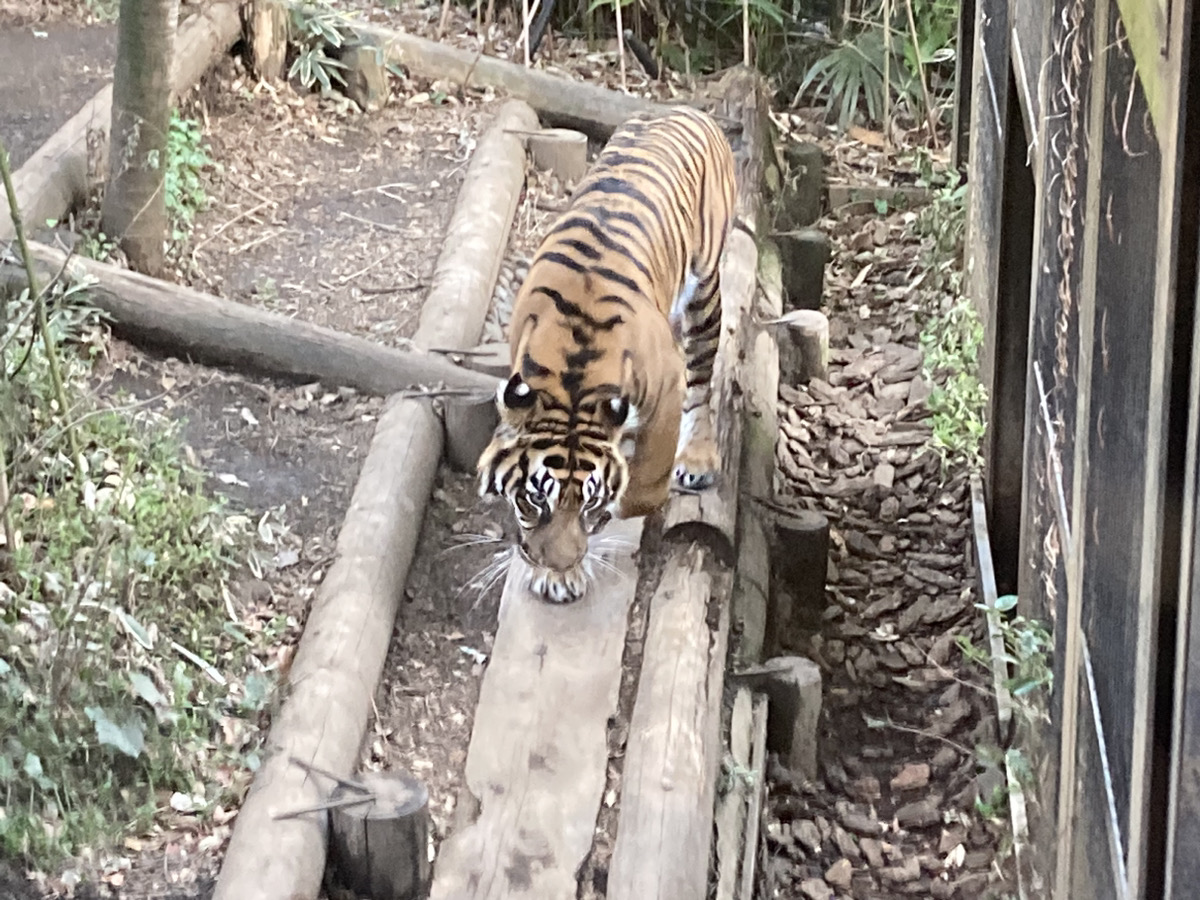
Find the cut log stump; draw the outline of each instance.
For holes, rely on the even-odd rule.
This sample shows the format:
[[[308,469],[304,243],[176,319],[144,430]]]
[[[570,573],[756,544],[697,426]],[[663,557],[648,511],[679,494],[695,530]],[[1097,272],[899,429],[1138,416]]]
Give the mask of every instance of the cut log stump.
[[[817,309],[822,305],[825,268],[831,256],[829,237],[822,231],[815,228],[801,228],[777,234],[783,266],[783,279],[785,299],[785,309]]]
[[[315,900],[320,889],[327,848],[326,816],[278,819],[275,814],[309,806],[321,799],[317,785],[301,766],[289,765],[290,757],[344,778],[356,767],[401,597],[443,448],[443,428],[429,403],[392,397],[379,423],[338,538],[336,557],[317,594],[289,675],[286,697],[267,738],[268,753],[241,808],[216,887],[213,900]],[[415,340],[422,346],[467,346],[478,342],[524,179],[526,156],[523,140],[509,132],[536,128],[536,114],[523,102],[504,103],[475,151],[458,197]]]
[[[561,128],[549,128],[530,136],[529,141],[530,154],[535,165],[540,169],[553,173],[563,184],[572,186],[578,183],[586,173],[589,165],[587,154],[588,148],[587,136],[582,132]]]
[[[825,593],[829,554],[829,521],[824,515],[812,511],[796,510],[788,513],[777,513],[774,517],[774,538],[772,542],[773,634],[769,646],[770,652],[776,652],[790,627],[797,624],[809,627],[819,626],[826,607]]]
[[[804,384],[813,379],[825,380],[828,376],[829,342],[829,323],[826,315],[814,309],[798,309],[789,314],[777,330],[778,338],[781,377],[789,384]]]
[[[427,896],[431,870],[429,854],[430,820],[427,789],[419,780],[401,772],[362,772],[356,780],[365,792],[348,785],[338,785],[329,799],[335,803],[354,799],[361,794],[363,802],[332,807],[330,814],[330,869],[333,882],[367,900],[422,900]]]
[[[386,58],[378,48],[364,43],[356,43],[343,46],[338,54],[338,58],[346,67],[343,73],[345,81],[343,92],[365,112],[375,112],[387,105],[391,95],[390,81],[386,67]]]
[[[251,70],[258,78],[271,83],[278,81],[283,75],[289,37],[290,11],[284,0],[252,0],[246,12],[247,22],[249,59]]]

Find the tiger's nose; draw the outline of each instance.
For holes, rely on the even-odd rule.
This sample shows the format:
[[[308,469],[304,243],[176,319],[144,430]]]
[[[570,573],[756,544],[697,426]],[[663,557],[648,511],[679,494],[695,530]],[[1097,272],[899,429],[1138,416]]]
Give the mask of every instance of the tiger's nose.
[[[542,563],[548,567],[560,572],[564,572],[574,568],[583,560],[587,550],[587,536],[581,528],[574,528],[559,536],[559,540],[548,542],[543,548]]]

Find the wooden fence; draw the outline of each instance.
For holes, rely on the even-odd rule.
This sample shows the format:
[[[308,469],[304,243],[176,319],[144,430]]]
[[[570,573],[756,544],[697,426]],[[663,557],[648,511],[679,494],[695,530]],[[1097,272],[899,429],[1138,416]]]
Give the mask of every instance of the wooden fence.
[[[1032,857],[1022,876],[1025,896],[1056,898],[1186,898],[1200,893],[1200,638],[1195,599],[1200,593],[1196,523],[1200,365],[1195,324],[1200,201],[1200,57],[1192,58],[1197,22],[1186,0],[978,0],[961,33],[972,64],[961,68],[964,125],[958,132],[969,147],[968,287],[988,335],[981,368],[991,401],[985,459],[991,533],[1000,589],[1019,593],[1021,613],[1049,622],[1055,643],[1050,723],[1031,734],[1037,771],[1030,807]]]

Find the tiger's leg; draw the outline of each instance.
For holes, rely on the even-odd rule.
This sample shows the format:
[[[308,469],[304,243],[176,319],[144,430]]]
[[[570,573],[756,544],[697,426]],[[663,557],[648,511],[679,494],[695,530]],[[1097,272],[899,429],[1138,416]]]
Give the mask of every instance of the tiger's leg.
[[[628,518],[651,514],[661,508],[668,500],[676,454],[669,439],[664,440],[663,435],[676,435],[680,425],[682,396],[675,391],[659,399],[652,417],[641,423],[634,440],[633,458],[629,461],[628,482],[621,501],[620,518]],[[667,377],[676,384],[682,380],[682,372],[674,371]],[[680,363],[676,360],[672,360],[672,367]]]
[[[699,491],[711,487],[715,483],[720,466],[720,457],[710,403],[713,371],[721,329],[721,301],[719,281],[719,268],[714,261],[710,271],[690,273],[671,312],[672,326],[679,336],[686,366],[686,392],[684,397],[674,473],[675,483],[686,491]]]

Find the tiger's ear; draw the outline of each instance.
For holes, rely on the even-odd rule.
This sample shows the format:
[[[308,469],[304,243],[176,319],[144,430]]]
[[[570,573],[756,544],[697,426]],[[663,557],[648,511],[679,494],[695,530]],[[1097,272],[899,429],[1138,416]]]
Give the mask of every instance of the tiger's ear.
[[[509,412],[524,411],[532,408],[536,400],[536,392],[522,377],[520,372],[515,372],[499,391],[498,396],[502,412]]]

